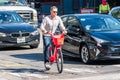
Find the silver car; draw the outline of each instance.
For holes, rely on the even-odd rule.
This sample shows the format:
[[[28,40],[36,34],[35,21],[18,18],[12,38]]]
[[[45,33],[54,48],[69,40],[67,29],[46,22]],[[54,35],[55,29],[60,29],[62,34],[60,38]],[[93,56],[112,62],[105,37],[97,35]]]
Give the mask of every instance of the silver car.
[[[120,21],[120,6],[116,6],[118,7],[113,7],[109,13],[109,15],[113,16],[115,18]]]

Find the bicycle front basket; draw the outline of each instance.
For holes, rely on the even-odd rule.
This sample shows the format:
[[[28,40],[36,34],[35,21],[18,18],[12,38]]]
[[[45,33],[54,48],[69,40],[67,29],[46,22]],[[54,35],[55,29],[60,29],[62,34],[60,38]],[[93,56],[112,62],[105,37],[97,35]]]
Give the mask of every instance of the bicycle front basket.
[[[58,34],[60,35],[55,35],[52,37],[54,45],[59,46],[64,44],[64,35]]]

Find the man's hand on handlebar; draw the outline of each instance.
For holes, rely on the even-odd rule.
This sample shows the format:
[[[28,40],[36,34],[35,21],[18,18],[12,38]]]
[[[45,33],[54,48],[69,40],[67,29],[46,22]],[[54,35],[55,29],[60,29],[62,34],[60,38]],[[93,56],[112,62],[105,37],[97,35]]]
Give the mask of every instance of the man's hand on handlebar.
[[[65,34],[63,35],[67,34],[67,32],[65,29],[63,32],[62,30],[62,34]]]
[[[44,30],[43,31],[42,30],[43,34],[48,34],[48,31]]]

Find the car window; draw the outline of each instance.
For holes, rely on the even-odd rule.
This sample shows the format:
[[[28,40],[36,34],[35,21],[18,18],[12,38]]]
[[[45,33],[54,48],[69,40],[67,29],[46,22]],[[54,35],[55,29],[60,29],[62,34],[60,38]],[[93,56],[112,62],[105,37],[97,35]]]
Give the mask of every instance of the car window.
[[[113,20],[109,18],[108,19],[107,17],[106,22],[109,27],[109,29],[113,30],[114,29],[120,29],[120,23],[116,22]]]
[[[61,18],[63,22],[63,23],[65,27],[67,23],[66,22],[68,17],[66,16],[67,17],[63,17]]]
[[[112,11],[112,16],[116,18],[120,19],[120,9],[116,9]]]
[[[107,30],[111,30],[120,29],[120,25],[119,27],[120,23],[120,22],[115,19],[116,18],[111,17],[107,17],[103,16],[104,17],[97,17],[93,18],[95,17],[85,18],[80,18],[81,24],[82,24],[84,29],[88,31],[98,31]]]
[[[20,0],[0,0],[0,6],[24,6],[27,5]]]
[[[67,24],[68,22],[67,26],[67,30],[71,32],[71,31],[75,33],[79,32],[80,28],[79,24],[79,20],[76,19],[78,18],[73,17],[69,17],[68,21]]]
[[[0,12],[0,23],[14,23],[23,22],[23,20],[17,13],[9,12]]]
[[[102,27],[106,28],[106,25],[104,19],[100,18],[82,18],[80,19],[82,24],[86,31],[87,30],[100,30],[104,28]]]
[[[79,26],[79,21],[74,17],[69,17],[68,22],[68,27],[75,26]]]

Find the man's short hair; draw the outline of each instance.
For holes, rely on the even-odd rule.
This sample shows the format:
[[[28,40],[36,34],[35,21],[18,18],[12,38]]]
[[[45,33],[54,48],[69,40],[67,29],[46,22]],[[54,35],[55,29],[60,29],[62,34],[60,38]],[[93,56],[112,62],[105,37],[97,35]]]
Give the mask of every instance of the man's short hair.
[[[59,9],[55,6],[52,6],[50,9],[50,10],[57,9]]]

